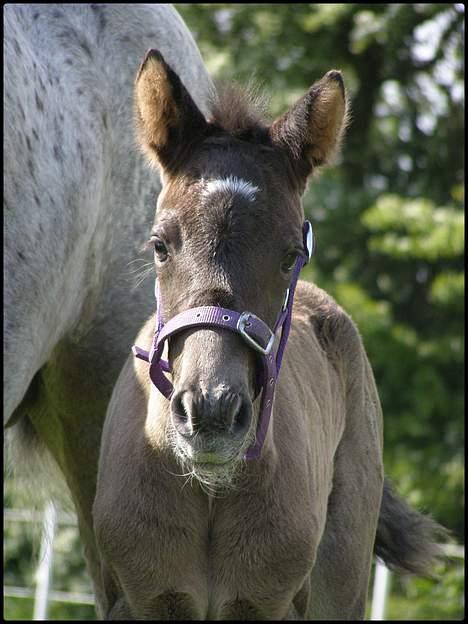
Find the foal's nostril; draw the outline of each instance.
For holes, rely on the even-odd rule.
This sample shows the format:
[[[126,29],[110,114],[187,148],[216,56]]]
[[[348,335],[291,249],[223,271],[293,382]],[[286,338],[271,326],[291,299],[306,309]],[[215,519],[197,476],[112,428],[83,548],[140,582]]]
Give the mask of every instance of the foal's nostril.
[[[244,434],[248,429],[250,425],[252,414],[252,406],[250,401],[246,399],[241,397],[240,403],[237,410],[233,415],[231,429],[234,434],[239,435]]]
[[[178,432],[185,437],[189,437],[193,432],[191,427],[189,414],[183,400],[184,396],[184,392],[178,392],[172,397],[171,404],[172,418],[175,426]]]

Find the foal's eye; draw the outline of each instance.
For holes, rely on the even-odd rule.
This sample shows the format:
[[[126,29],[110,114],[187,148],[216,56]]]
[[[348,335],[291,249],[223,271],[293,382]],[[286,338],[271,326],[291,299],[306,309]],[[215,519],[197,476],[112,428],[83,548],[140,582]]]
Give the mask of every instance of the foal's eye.
[[[289,253],[284,257],[282,262],[281,265],[281,270],[286,273],[291,271],[293,268],[295,264],[297,256],[297,253]]]
[[[151,239],[154,245],[155,254],[160,262],[164,262],[167,258],[168,256],[168,252],[167,248],[165,244],[160,238],[156,237],[153,236],[152,239]]]

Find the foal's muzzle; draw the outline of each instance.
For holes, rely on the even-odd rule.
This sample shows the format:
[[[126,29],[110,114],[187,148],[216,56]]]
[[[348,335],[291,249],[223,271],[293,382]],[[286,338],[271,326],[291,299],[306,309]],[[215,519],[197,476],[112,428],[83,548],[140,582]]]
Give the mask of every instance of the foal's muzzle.
[[[198,440],[205,445],[205,440],[213,435],[232,438],[243,438],[249,428],[252,417],[252,401],[242,393],[233,392],[225,389],[218,392],[204,393],[200,390],[181,390],[176,392],[171,399],[171,412],[174,426],[180,435],[191,442]]]

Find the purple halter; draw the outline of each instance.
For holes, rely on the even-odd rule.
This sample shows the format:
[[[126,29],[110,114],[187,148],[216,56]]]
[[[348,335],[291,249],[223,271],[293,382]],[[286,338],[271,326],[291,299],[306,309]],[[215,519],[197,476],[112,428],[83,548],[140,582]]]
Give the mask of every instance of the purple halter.
[[[304,265],[308,263],[313,253],[315,244],[312,227],[309,221],[305,221],[303,228],[304,251],[296,260],[289,287],[286,291],[283,304],[273,330],[259,318],[250,312],[239,312],[216,306],[206,306],[188,309],[178,314],[164,324],[161,315],[161,302],[158,279],[155,284],[155,294],[157,307],[155,332],[151,350],[148,352],[135,345],[131,348],[135,356],[150,363],[149,373],[152,382],[163,395],[169,399],[173,392],[173,385],[163,373],[172,371],[169,362],[161,359],[165,341],[177,332],[196,327],[219,327],[238,333],[247,344],[260,354],[261,368],[257,377],[256,397],[263,390],[255,441],[246,452],[245,459],[255,459],[259,457],[267,433],[273,402],[273,397],[290,328],[294,294],[300,271]],[[280,340],[275,359],[272,350],[276,333],[281,328]]]

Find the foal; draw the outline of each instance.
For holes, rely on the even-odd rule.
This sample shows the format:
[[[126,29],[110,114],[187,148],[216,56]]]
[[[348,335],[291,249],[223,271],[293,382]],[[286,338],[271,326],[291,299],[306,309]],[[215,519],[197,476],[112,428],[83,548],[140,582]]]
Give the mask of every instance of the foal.
[[[94,520],[106,597],[103,611],[108,619],[290,619],[363,618],[383,487],[382,416],[374,379],[358,332],[350,318],[326,293],[310,283],[298,282],[292,308],[296,275],[312,250],[309,226],[305,226],[301,198],[308,178],[317,167],[330,161],[339,144],[347,120],[346,94],[340,72],[330,71],[287,112],[269,127],[240,96],[229,92],[214,103],[210,120],[206,120],[176,74],[153,49],[142,62],[135,85],[136,116],[141,144],[152,162],[162,169],[163,185],[150,238],[154,244],[157,279],[157,336],[166,330],[168,340],[154,339],[155,318],[148,319],[137,338],[139,360],[130,355],[113,392],[103,432]],[[394,503],[392,510],[382,505],[381,529],[405,531],[402,509],[412,515],[385,487],[386,500]],[[281,359],[285,343],[281,337],[292,309],[292,327],[276,385],[276,371],[265,379],[266,360]],[[421,544],[412,551],[414,569],[426,554]],[[242,328],[221,326],[232,317],[248,319]],[[263,398],[275,384],[273,410]],[[218,318],[199,324],[197,314],[212,318]],[[282,327],[273,340],[269,328]],[[166,345],[168,363],[159,360]]]

